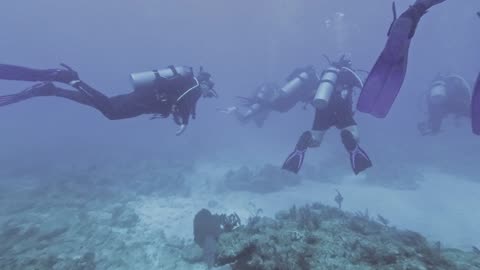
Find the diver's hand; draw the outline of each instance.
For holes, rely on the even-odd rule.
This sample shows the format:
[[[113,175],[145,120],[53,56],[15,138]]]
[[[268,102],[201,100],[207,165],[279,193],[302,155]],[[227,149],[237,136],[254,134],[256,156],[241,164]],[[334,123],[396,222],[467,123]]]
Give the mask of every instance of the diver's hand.
[[[186,129],[187,125],[183,124],[182,123],[176,133],[176,136],[180,136]]]

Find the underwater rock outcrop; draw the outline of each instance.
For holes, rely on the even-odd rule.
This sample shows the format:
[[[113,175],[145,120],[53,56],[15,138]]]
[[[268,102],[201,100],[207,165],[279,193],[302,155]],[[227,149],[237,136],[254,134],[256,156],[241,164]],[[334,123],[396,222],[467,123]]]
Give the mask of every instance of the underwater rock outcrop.
[[[297,175],[293,174],[273,165],[268,164],[256,171],[244,166],[237,170],[230,170],[225,176],[224,184],[227,189],[236,190],[248,191],[256,193],[266,193],[278,191],[286,187],[300,184],[301,178]]]
[[[387,269],[395,270],[400,269],[423,270],[465,270],[480,269],[480,256],[472,253],[451,249],[444,249],[438,244],[431,244],[422,236],[418,233],[406,230],[401,230],[388,226],[385,218],[373,218],[369,216],[368,212],[355,214],[344,212],[336,208],[325,206],[321,204],[313,204],[280,212],[273,218],[253,218],[245,225],[229,233],[224,233],[219,237],[216,261],[216,265],[220,266],[229,264],[232,269],[246,270],[321,269]]]
[[[203,261],[206,262],[209,269],[214,265],[217,248],[218,237],[223,233],[230,232],[235,228],[241,225],[238,215],[234,214],[229,215],[223,214],[222,215],[212,214],[208,209],[202,209],[195,215],[193,224],[194,232],[194,240],[197,245],[203,249]]]

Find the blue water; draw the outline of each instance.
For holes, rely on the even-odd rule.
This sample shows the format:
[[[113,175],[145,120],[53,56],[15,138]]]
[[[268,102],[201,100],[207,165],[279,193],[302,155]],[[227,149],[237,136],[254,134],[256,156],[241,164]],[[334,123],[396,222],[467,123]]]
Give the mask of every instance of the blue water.
[[[245,165],[257,168],[269,163],[280,165],[302,132],[311,127],[315,110],[298,106],[286,114],[272,113],[262,130],[251,125],[241,126],[230,117],[218,113],[216,108],[230,106],[238,95],[248,95],[262,82],[275,81],[281,84],[293,69],[311,64],[320,70],[327,66],[322,54],[336,57],[343,52],[351,53],[354,67],[369,71],[385,43],[387,31],[392,19],[390,1],[381,0],[293,1],[233,1],[211,0],[157,1],[153,0],[133,1],[122,0],[82,1],[45,0],[41,1],[3,1],[0,5],[0,62],[40,68],[53,68],[64,62],[75,68],[82,79],[109,96],[130,92],[129,73],[160,68],[173,64],[205,67],[213,76],[220,99],[199,100],[197,116],[183,136],[175,137],[176,127],[171,119],[150,121],[147,116],[118,121],[109,121],[95,110],[62,99],[38,98],[2,108],[0,112],[0,165],[1,199],[8,202],[13,194],[22,194],[22,181],[38,186],[64,177],[71,178],[93,166],[106,174],[116,172],[115,165],[128,164],[137,168],[114,176],[122,183],[143,173],[174,169],[181,171],[183,166],[198,168],[198,175],[189,171],[187,184],[192,183],[191,193],[205,192],[204,180],[219,180],[224,172]],[[477,225],[480,217],[472,212],[480,201],[469,198],[462,207],[463,192],[469,188],[457,192],[455,180],[480,189],[479,167],[480,139],[472,134],[467,119],[456,125],[453,120],[445,121],[442,134],[434,137],[420,137],[415,126],[423,117],[422,94],[437,72],[449,72],[461,75],[472,85],[480,69],[480,21],[475,13],[480,7],[478,0],[450,0],[434,8],[423,17],[411,46],[409,66],[405,83],[388,117],[380,120],[358,112],[355,116],[360,128],[361,142],[374,162],[371,174],[403,182],[402,178],[433,171],[449,183],[442,191],[448,190],[455,205],[449,218],[448,211],[443,222],[461,230],[469,224],[453,225],[460,212],[471,212]],[[320,148],[308,153],[306,163],[318,169],[321,176],[311,180],[341,183],[346,177],[355,183],[364,183],[365,178],[351,176],[347,157],[336,130],[330,130]],[[17,92],[27,87],[29,83],[1,81],[0,95]],[[426,228],[429,220],[428,210],[419,220],[397,221],[404,227]],[[478,237],[468,243],[468,235],[474,230],[469,227],[463,240],[452,244],[463,247],[480,244]],[[379,190],[364,190],[355,200],[375,196]],[[402,12],[412,2],[408,0],[398,0],[397,9]],[[425,203],[440,200],[434,192],[429,193],[427,187]],[[384,201],[372,202],[373,206],[388,204],[388,196],[378,196]],[[140,164],[154,160],[154,169]],[[382,180],[376,178],[375,183],[383,187]],[[431,212],[443,211],[432,205]],[[436,182],[427,175],[420,178]],[[124,189],[135,189],[135,185],[127,185]],[[107,185],[115,186],[117,182],[111,180]],[[4,214],[3,221],[13,216]],[[94,180],[88,188],[96,188]],[[333,21],[333,25],[327,26],[327,20]],[[99,173],[96,178],[108,177]],[[439,230],[436,236],[447,232]],[[324,197],[317,200],[332,201]],[[43,194],[48,197],[48,188]],[[12,215],[19,218],[22,213]]]

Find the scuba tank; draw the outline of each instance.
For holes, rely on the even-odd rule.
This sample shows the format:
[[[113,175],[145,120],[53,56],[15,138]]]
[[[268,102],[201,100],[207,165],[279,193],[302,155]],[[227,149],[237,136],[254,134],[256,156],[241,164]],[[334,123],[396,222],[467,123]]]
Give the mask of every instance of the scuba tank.
[[[257,114],[263,109],[269,108],[271,102],[276,98],[276,92],[278,88],[276,84],[270,83],[265,83],[257,87],[252,97],[239,97],[242,101],[242,106],[247,107],[247,110],[242,114],[242,118],[246,119],[251,117]]]
[[[243,118],[246,119],[251,117],[257,113],[262,109],[262,106],[258,103],[254,103],[249,106],[247,111],[243,114]]]
[[[431,104],[433,104],[437,105],[442,104],[446,101],[447,95],[447,89],[445,81],[441,80],[438,80],[433,82],[428,94],[428,99]]]
[[[305,71],[303,71],[299,73],[294,76],[296,77],[290,76],[288,82],[280,89],[283,93],[285,96],[289,96],[296,92],[296,91],[300,89],[304,81],[308,80],[311,76]]]
[[[326,108],[328,104],[333,92],[335,89],[335,85],[337,81],[339,74],[340,70],[332,65],[324,71],[321,76],[320,83],[316,91],[312,104],[316,109],[322,109]]]
[[[187,67],[179,67],[169,66],[168,68],[141,72],[131,74],[130,77],[132,84],[135,90],[142,89],[146,89],[155,87],[159,80],[164,79],[169,79],[177,75],[184,76],[189,74],[193,74],[192,69]]]
[[[315,88],[318,81],[318,77],[315,70],[313,66],[308,66],[304,68],[298,68],[293,71],[286,79],[287,83],[282,87],[280,89],[280,93],[283,99],[288,98],[293,95],[295,95],[301,92],[306,90],[306,88]]]

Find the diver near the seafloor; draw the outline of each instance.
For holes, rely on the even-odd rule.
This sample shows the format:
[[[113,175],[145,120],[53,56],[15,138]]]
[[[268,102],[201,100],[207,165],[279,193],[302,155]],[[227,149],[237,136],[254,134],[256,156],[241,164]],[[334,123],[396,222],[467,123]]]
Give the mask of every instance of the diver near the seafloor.
[[[341,130],[341,138],[344,145],[350,156],[350,160],[353,171],[357,174],[372,166],[371,161],[363,149],[361,149],[358,143],[359,139],[357,124],[354,119],[353,104],[353,92],[354,88],[362,88],[363,84],[361,79],[352,69],[351,61],[344,55],[338,62],[331,62],[330,67],[323,71],[313,100],[312,105],[316,108],[316,112],[312,130],[303,133],[297,143],[295,149],[287,158],[282,167],[284,169],[297,173],[302,166],[305,153],[308,148],[319,147],[326,131],[334,126]]]
[[[474,87],[471,106],[472,128],[473,133],[477,135],[480,135],[480,73],[479,73]]]
[[[35,97],[44,96],[56,96],[68,99],[97,109],[106,117],[111,120],[125,119],[147,114],[153,114],[155,118],[159,117],[165,118],[171,115],[178,126],[177,136],[184,132],[191,118],[196,118],[196,104],[200,97],[214,97],[218,96],[213,88],[214,84],[211,79],[211,75],[202,69],[195,75],[192,68],[183,66],[173,66],[163,69],[131,74],[134,91],[126,94],[108,97],[80,80],[77,72],[67,66],[62,64],[64,68],[60,69],[34,69],[11,65],[0,64],[0,79],[7,80],[30,81],[37,81],[42,82],[15,94],[0,96],[0,107]],[[58,87],[52,82],[58,82],[70,85],[77,90],[69,90]]]
[[[240,122],[245,123],[251,121],[255,122],[258,127],[262,127],[270,112],[274,111],[283,113],[288,111],[294,107],[299,102],[309,103],[312,99],[314,94],[314,90],[318,82],[318,78],[315,69],[311,66],[306,66],[308,67],[295,69],[286,79],[287,82],[281,87],[273,83],[265,83],[259,86],[250,97],[238,97],[241,101],[240,106],[233,106],[219,111],[221,112],[234,115]]]
[[[357,107],[359,111],[371,114],[376,117],[382,118],[386,117],[398,94],[405,78],[407,67],[409,47],[421,17],[426,13],[428,9],[437,4],[444,2],[446,0],[416,0],[416,2],[397,18],[395,6],[393,3],[394,19],[388,32],[388,38],[385,47],[380,55],[366,80],[365,85],[360,95]]]
[[[440,132],[441,126],[443,119],[449,115],[453,115],[456,119],[463,117],[470,117],[470,112],[471,94],[469,85],[463,78],[457,75],[450,75],[444,76],[438,75],[436,79],[431,84],[425,96],[425,100],[427,107],[427,120],[424,121],[418,124],[418,129],[422,135],[434,135]]]

